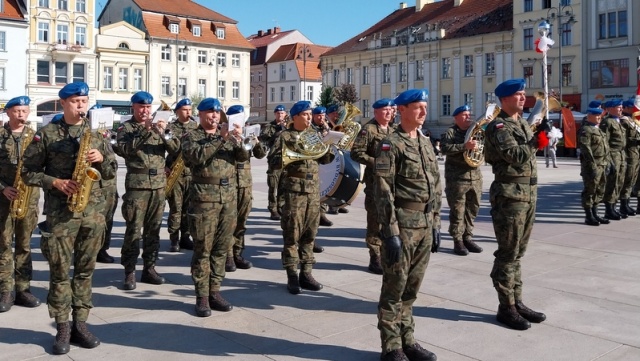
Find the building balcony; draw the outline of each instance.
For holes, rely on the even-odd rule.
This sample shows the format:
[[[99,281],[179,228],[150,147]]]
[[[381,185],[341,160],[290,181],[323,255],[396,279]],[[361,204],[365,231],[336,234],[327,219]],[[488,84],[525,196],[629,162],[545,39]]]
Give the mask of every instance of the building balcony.
[[[75,45],[71,44],[67,44],[64,40],[63,42],[54,43],[49,45],[48,50],[53,54],[51,55],[61,54],[74,56],[77,54],[82,52],[82,50],[86,48],[84,44],[76,43]]]

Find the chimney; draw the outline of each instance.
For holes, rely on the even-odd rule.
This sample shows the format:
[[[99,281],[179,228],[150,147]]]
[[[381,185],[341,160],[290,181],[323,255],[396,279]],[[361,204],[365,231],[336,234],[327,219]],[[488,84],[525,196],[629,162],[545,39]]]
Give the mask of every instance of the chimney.
[[[407,7],[407,3],[405,2],[400,2],[399,7],[399,9],[405,9]]]
[[[281,30],[281,28],[279,27],[274,27],[273,32],[274,30],[274,34],[276,34],[280,32]]]
[[[258,30],[257,35],[258,37],[262,37],[264,34],[263,30]]]
[[[421,11],[424,6],[435,2],[434,0],[416,0],[416,12],[417,12]]]
[[[272,28],[268,29],[266,35],[271,35],[272,33],[272,29],[270,29]]]
[[[454,0],[454,7],[458,7],[462,4],[464,0]]]

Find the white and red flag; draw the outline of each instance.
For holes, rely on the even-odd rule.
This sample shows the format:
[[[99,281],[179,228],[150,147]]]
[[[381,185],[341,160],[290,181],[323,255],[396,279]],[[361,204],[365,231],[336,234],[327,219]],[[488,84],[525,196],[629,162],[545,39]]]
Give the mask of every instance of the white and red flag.
[[[534,42],[534,43],[536,47],[536,52],[541,53],[545,53],[553,46],[555,42],[552,39],[545,35],[546,36],[542,36]]]

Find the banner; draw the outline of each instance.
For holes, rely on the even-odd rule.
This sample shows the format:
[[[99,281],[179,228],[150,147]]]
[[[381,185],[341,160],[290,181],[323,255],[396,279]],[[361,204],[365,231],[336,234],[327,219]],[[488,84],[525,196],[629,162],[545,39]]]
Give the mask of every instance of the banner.
[[[561,111],[562,115],[563,126],[564,132],[564,138],[565,148],[576,148],[577,143],[576,140],[576,125],[574,117],[572,111],[568,108],[562,107]]]

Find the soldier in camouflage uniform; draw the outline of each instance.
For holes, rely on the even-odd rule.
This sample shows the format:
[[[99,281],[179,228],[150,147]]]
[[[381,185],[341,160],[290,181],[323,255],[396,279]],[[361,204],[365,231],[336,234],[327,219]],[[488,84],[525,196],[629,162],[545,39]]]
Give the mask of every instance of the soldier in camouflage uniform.
[[[299,101],[292,107],[290,112],[293,122],[290,128],[282,132],[276,141],[273,150],[274,156],[269,160],[270,166],[283,171],[283,177],[281,181],[284,203],[281,224],[283,232],[284,245],[282,253],[282,260],[283,266],[286,270],[288,279],[287,287],[289,292],[293,294],[299,294],[302,288],[314,291],[322,290],[322,285],[312,277],[312,267],[315,262],[313,248],[319,224],[320,213],[319,176],[319,164],[329,164],[335,157],[331,147],[324,155],[315,154],[306,159],[291,162],[287,165],[283,165],[282,152],[283,146],[296,153],[307,153],[302,146],[311,146],[300,141],[301,136],[313,135],[317,136],[316,130],[311,129],[312,115],[311,103],[307,101]],[[301,263],[301,271],[298,277],[297,265]]]
[[[606,177],[607,180],[603,200],[605,204],[605,218],[612,220],[619,220],[622,218],[627,218],[626,214],[617,212],[616,203],[620,197],[620,193],[624,180],[626,168],[625,159],[626,136],[625,129],[621,124],[622,104],[621,100],[609,100],[604,105],[608,115],[603,118],[599,126],[605,135],[608,142],[610,152],[611,164],[610,170]]]
[[[635,186],[640,168],[640,128],[632,117],[632,109],[634,109],[634,101],[628,100],[622,103],[623,110],[620,119],[620,124],[625,130],[626,138],[625,157],[626,169],[622,186],[620,193],[620,213],[629,216],[635,216],[636,212],[630,205],[630,200],[634,186]]]
[[[186,165],[192,170],[191,199],[188,211],[189,222],[194,243],[194,250],[191,265],[191,272],[197,297],[195,309],[196,315],[200,317],[207,317],[211,315],[211,308],[222,312],[230,311],[233,307],[220,295],[220,287],[225,275],[225,260],[232,242],[237,216],[237,200],[236,163],[247,161],[250,153],[243,147],[239,136],[240,128],[227,131],[228,123],[223,124],[222,132],[218,133],[219,120],[224,116],[220,102],[213,98],[205,98],[198,106],[200,124],[198,128],[185,136],[182,141],[182,152]]]
[[[378,216],[378,222],[381,226],[383,279],[378,308],[378,328],[380,332],[382,348],[381,360],[436,360],[436,355],[420,346],[414,338],[415,323],[412,314],[412,306],[416,299],[430,258],[432,244],[440,222],[439,214],[442,194],[438,165],[431,141],[422,135],[420,130],[426,118],[428,103],[428,91],[424,89],[411,89],[400,94],[394,101],[401,115],[401,123],[393,133],[379,143],[375,158],[375,204]]]
[[[189,227],[187,219],[187,209],[189,202],[189,192],[191,177],[191,173],[188,167],[185,166],[172,189],[166,196],[169,204],[169,216],[167,222],[167,226],[171,243],[170,252],[178,252],[182,249],[193,250],[193,243],[190,238]],[[169,124],[169,129],[173,138],[179,142],[185,134],[197,128],[198,123],[192,119],[192,103],[190,99],[186,98],[179,101],[176,105],[175,112],[178,118]],[[166,159],[167,175],[180,153],[175,154],[177,155],[168,154]]]
[[[259,140],[270,149],[268,158],[274,157],[273,150],[275,141],[281,132],[284,131],[286,124],[286,108],[282,105],[277,105],[274,110],[274,115],[275,119],[264,127],[263,128],[259,137]],[[269,161],[267,173],[268,193],[268,209],[270,212],[270,220],[281,220],[280,210],[282,207],[282,200],[279,196],[279,190],[281,174],[281,170],[274,169]]]
[[[84,82],[69,83],[59,91],[60,103],[64,111],[63,119],[59,122],[48,124],[39,130],[25,152],[24,163],[21,174],[26,185],[42,187],[45,194],[45,209],[46,221],[41,227],[41,251],[49,263],[50,273],[49,291],[47,300],[50,317],[55,318],[57,333],[53,347],[53,354],[64,354],[70,351],[70,342],[76,343],[85,348],[95,348],[101,343],[87,328],[86,321],[92,308],[91,295],[92,280],[97,254],[102,244],[105,221],[104,195],[98,184],[88,183],[91,188],[87,206],[83,212],[71,212],[68,207],[69,197],[80,191],[82,185],[72,179],[78,158],[82,157],[106,179],[114,179],[113,156],[106,150],[103,135],[96,132],[89,132],[91,125],[83,117],[87,110],[89,88]],[[86,137],[90,137],[89,150],[82,154],[77,153]],[[73,274],[71,280],[68,275],[73,262]],[[73,318],[73,325],[68,323],[70,311]]]
[[[470,109],[466,104],[455,109],[452,114],[455,124],[446,131],[442,138],[441,151],[445,157],[445,192],[450,211],[449,218],[449,231],[454,243],[454,253],[461,256],[466,256],[469,252],[480,253],[483,249],[472,240],[473,235],[474,221],[478,214],[482,192],[482,173],[479,167],[470,166],[464,159],[465,152],[476,149],[477,143],[475,139],[470,139],[465,144],[466,132],[474,123],[470,115]]]
[[[251,165],[250,160],[236,162],[237,174],[237,186],[238,190],[237,205],[237,224],[233,233],[233,241],[228,253],[225,268],[226,272],[233,272],[237,268],[244,269],[248,269],[252,267],[252,263],[243,257],[242,254],[245,247],[245,243],[246,223],[250,212],[252,208],[252,182]],[[256,138],[256,142],[250,152],[255,159],[261,159],[265,157],[267,153],[266,147]],[[227,116],[244,113],[244,107],[241,105],[233,105],[227,111]]]
[[[36,225],[38,217],[38,204],[41,192],[36,188],[32,190],[32,194],[28,202],[28,209],[24,218],[18,219],[13,216],[10,207],[12,201],[19,197],[19,190],[14,188],[16,177],[19,172],[17,166],[24,153],[24,141],[32,141],[34,132],[30,129],[27,120],[30,113],[30,98],[26,96],[21,96],[10,99],[6,104],[5,111],[9,118],[8,122],[0,128],[0,224],[2,228],[0,232],[0,313],[9,311],[13,304],[31,308],[39,306],[41,302],[30,291],[30,283],[33,272],[30,242],[32,233]],[[15,253],[11,250],[15,235]],[[14,288],[16,292],[15,299],[13,295]]]
[[[582,205],[585,212],[585,224],[595,226],[602,224],[609,224],[610,220],[599,217],[597,208],[603,197],[606,183],[605,172],[610,163],[608,144],[604,133],[600,130],[599,125],[603,111],[601,108],[588,108],[586,119],[583,123],[578,133],[580,150],[581,175],[583,179],[584,188],[581,195]]]
[[[312,127],[323,137],[327,134],[330,129],[330,127],[326,121],[326,108],[322,106],[317,106],[312,111]],[[319,226],[332,226],[333,222],[329,220],[326,216],[326,214],[329,209],[328,205],[325,203],[321,203],[320,210],[320,217]],[[324,251],[324,248],[320,246],[316,243],[314,243],[314,253],[320,253]]]
[[[124,290],[132,290],[136,288],[135,268],[140,251],[140,242],[142,238],[143,248],[142,256],[144,263],[141,282],[158,285],[164,283],[164,279],[155,271],[155,264],[158,257],[160,236],[159,236],[165,201],[166,176],[165,171],[165,156],[167,152],[174,154],[179,151],[178,139],[165,137],[166,120],[160,120],[154,125],[151,113],[151,105],[154,98],[148,93],[140,90],[131,97],[133,117],[118,128],[116,145],[113,150],[125,160],[127,171],[125,182],[125,190],[121,211],[126,224],[126,228],[121,253],[121,263],[125,268]]]
[[[380,255],[380,248],[382,242],[380,238],[380,226],[375,204],[374,185],[375,154],[381,141],[395,130],[396,126],[392,123],[394,112],[393,108],[394,104],[392,99],[384,98],[376,101],[373,105],[374,118],[362,126],[360,133],[357,136],[352,147],[350,154],[351,159],[366,166],[364,171],[365,195],[365,209],[367,213],[367,226],[365,240],[369,250],[370,260],[368,267],[369,271],[375,274],[383,274]]]
[[[492,167],[495,178],[490,187],[491,214],[498,247],[494,254],[495,258],[491,276],[500,301],[497,316],[497,321],[514,329],[523,330],[530,328],[530,322],[540,323],[547,318],[543,313],[533,311],[523,304],[522,295],[521,260],[525,253],[534,222],[537,197],[537,172],[536,153],[538,149],[539,133],[548,129],[546,118],[538,127],[534,136],[528,123],[521,117],[526,97],[524,79],[510,79],[498,85],[494,91],[501,103],[501,111],[494,121],[489,123],[485,132],[485,159]]]

